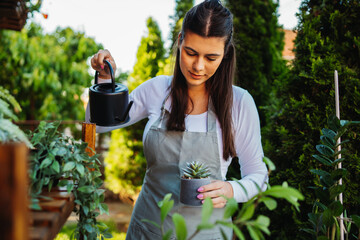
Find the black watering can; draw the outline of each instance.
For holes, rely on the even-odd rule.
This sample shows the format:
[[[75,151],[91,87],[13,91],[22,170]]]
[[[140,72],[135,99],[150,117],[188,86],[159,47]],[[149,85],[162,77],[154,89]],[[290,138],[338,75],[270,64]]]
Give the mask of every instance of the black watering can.
[[[109,66],[111,77],[112,83],[104,83],[98,84],[98,77],[99,73],[97,70],[95,73],[95,84],[89,88],[90,114],[90,122],[95,123],[99,126],[113,126],[123,124],[129,121],[129,112],[131,107],[133,103],[132,100],[129,104],[129,97],[128,88],[124,85],[119,83],[115,83],[114,76],[114,72],[110,63],[106,60],[103,61]]]

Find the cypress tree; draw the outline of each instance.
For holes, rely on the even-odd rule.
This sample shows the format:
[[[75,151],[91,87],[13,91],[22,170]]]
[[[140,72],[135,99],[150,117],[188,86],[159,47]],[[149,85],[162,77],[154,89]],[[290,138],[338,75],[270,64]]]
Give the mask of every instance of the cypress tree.
[[[172,48],[172,47],[176,41],[179,33],[181,29],[182,25],[183,18],[185,17],[186,12],[192,8],[194,4],[194,0],[175,0],[175,12],[173,16],[170,16],[170,17],[173,21],[170,25],[171,30],[170,41],[171,39],[171,44],[170,48]]]
[[[289,238],[302,239],[309,239],[309,234],[298,234],[298,230],[303,227],[308,218],[307,214],[311,212],[313,204],[316,198],[309,186],[313,186],[316,181],[315,176],[308,171],[319,167],[318,162],[313,159],[312,155],[316,153],[315,147],[319,142],[320,132],[323,127],[327,127],[327,119],[330,115],[335,114],[334,85],[334,70],[338,71],[339,79],[341,119],[354,120],[360,120],[360,43],[359,39],[360,27],[360,1],[349,1],[307,0],[301,3],[299,16],[299,24],[296,29],[298,33],[295,42],[295,58],[292,68],[288,77],[275,82],[276,95],[279,103],[273,118],[266,128],[265,141],[265,153],[273,160],[277,167],[277,171],[270,180],[271,184],[279,184],[285,181],[297,188],[305,195],[305,200],[301,205],[299,215],[289,208],[285,208],[271,217],[273,228],[277,230],[272,233],[273,239],[285,239]],[[345,208],[351,211],[348,215],[359,214],[360,193],[359,188],[360,177],[358,173],[360,161],[358,148],[360,140],[357,134],[360,129],[356,127],[344,137],[351,140],[347,147],[348,152],[343,155],[347,160],[342,164],[350,173],[343,183],[346,188],[344,195]]]
[[[227,0],[226,5],[233,14],[234,20],[234,40],[236,45],[237,63],[237,71],[235,84],[249,91],[253,97],[259,109],[260,119],[263,126],[265,123],[265,110],[261,108],[266,105],[269,98],[273,81],[286,71],[286,66],[281,54],[284,44],[283,42],[284,34],[279,25],[277,19],[277,13],[278,3],[273,1],[255,0],[251,1],[243,0]]]

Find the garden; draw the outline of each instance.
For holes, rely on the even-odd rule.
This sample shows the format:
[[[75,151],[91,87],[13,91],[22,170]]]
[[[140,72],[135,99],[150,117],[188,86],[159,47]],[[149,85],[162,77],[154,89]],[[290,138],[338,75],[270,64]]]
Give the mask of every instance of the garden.
[[[278,22],[278,1],[227,0],[222,2],[233,12],[237,62],[237,69],[234,84],[248,90],[254,99],[260,116],[262,141],[269,178],[266,191],[260,192],[246,203],[240,204],[233,199],[227,199],[223,218],[210,221],[214,209],[209,198],[205,200],[201,210],[202,222],[191,236],[187,234],[185,219],[179,214],[172,215],[174,228],[164,232],[163,222],[175,204],[170,193],[165,195],[158,205],[161,222],[149,222],[156,228],[160,228],[164,239],[169,239],[172,233],[179,239],[194,239],[199,232],[216,227],[231,228],[235,239],[306,239],[329,240],[360,239],[360,136],[360,21],[360,1],[302,0],[297,14],[298,24],[293,31],[296,35],[294,42],[294,59],[283,59],[284,32]],[[0,186],[3,193],[0,202],[4,206],[0,218],[1,239],[125,239],[126,224],[121,227],[108,216],[110,203],[123,203],[133,207],[140,192],[146,168],[142,139],[145,122],[141,121],[134,125],[107,133],[95,133],[96,125],[84,121],[88,88],[94,77],[90,72],[89,58],[103,46],[85,33],[69,28],[58,28],[52,33],[44,33],[41,26],[32,21],[33,14],[41,11],[41,1],[19,1],[27,13],[18,15],[25,21],[21,27],[11,25],[14,19],[0,25],[0,159]],[[150,16],[146,22],[147,31],[141,39],[137,53],[137,60],[131,72],[116,70],[115,81],[125,84],[130,92],[146,80],[159,75],[171,75],[171,49],[165,49],[158,22]],[[175,13],[171,18],[171,45],[175,43],[180,24],[186,11],[193,6],[194,1],[176,1]],[[241,179],[235,157],[227,174],[227,179]],[[9,1],[8,5],[0,4],[0,8],[12,6]],[[75,217],[75,222],[69,222],[70,215]],[[190,168],[200,167],[194,163]]]

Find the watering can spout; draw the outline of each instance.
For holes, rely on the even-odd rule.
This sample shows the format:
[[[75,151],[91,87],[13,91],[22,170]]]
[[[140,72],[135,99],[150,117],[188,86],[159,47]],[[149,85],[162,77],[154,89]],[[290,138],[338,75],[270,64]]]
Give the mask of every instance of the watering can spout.
[[[129,119],[129,113],[131,108],[133,104],[133,101],[130,101],[125,112],[124,113],[124,114],[121,119],[120,119],[116,117],[115,119],[121,123],[127,122]]]

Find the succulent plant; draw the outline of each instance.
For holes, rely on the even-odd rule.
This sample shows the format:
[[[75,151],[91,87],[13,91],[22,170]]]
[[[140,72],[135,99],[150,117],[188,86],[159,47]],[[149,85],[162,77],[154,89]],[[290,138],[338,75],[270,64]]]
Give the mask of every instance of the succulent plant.
[[[206,178],[211,175],[210,171],[207,166],[206,167],[204,163],[198,163],[200,162],[193,161],[192,163],[188,162],[186,168],[183,169],[184,173],[183,174],[183,178],[188,179],[199,179]]]

